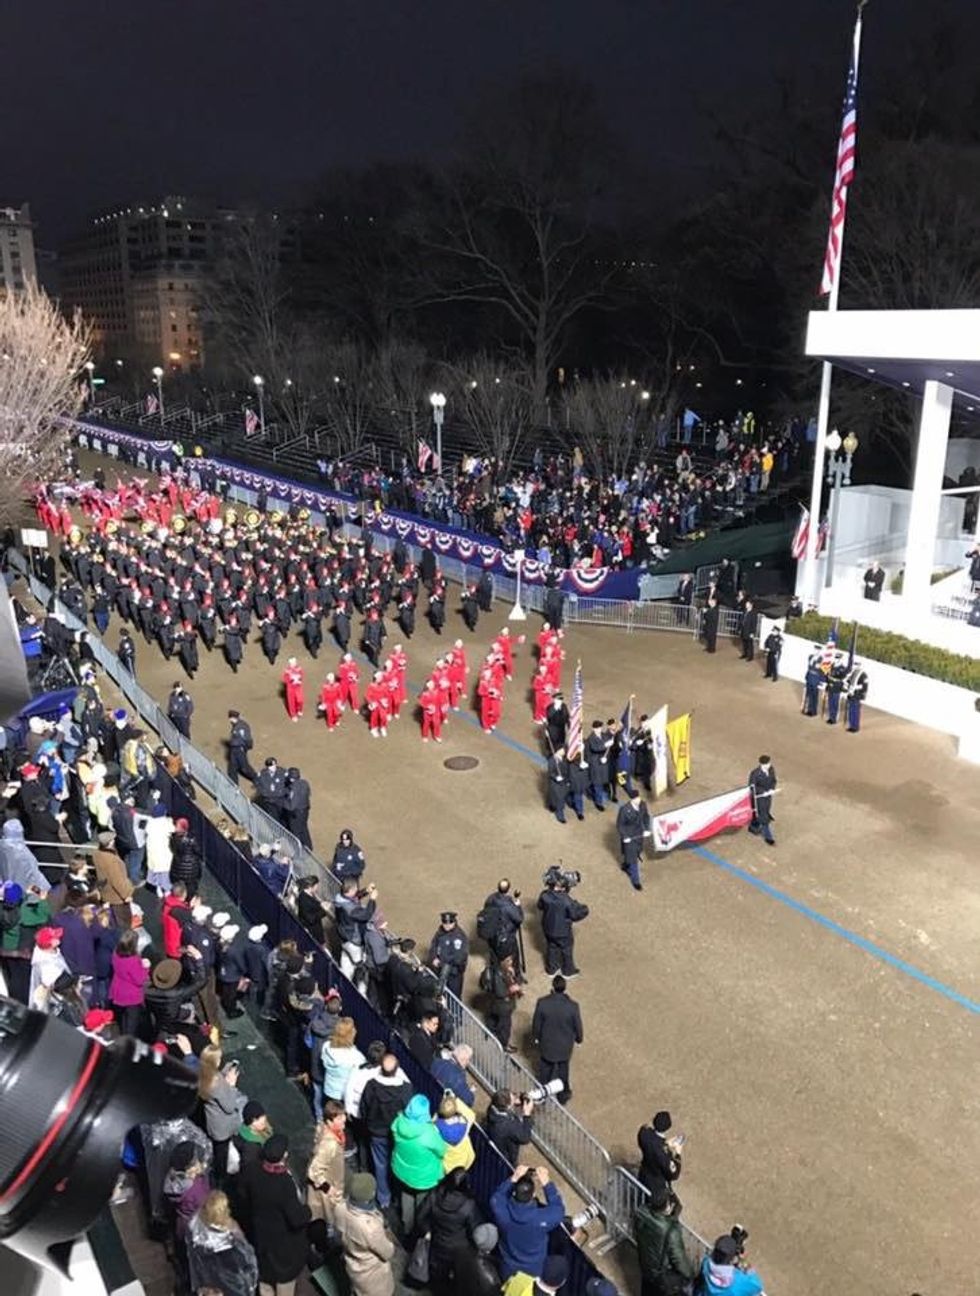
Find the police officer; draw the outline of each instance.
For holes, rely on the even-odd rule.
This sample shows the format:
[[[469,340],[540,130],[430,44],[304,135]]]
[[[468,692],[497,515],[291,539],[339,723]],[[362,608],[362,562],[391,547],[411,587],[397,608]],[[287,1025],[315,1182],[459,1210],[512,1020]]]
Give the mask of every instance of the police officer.
[[[633,888],[639,892],[643,889],[639,873],[639,864],[641,859],[644,839],[651,834],[651,825],[649,808],[635,789],[628,801],[618,810],[616,827],[620,838],[622,858],[621,869],[628,873]]]
[[[256,794],[255,803],[276,821],[284,824],[285,786],[285,776],[274,757],[267,757],[262,768],[255,780]]]
[[[239,774],[243,775],[253,783],[256,779],[256,773],[249,760],[248,753],[254,745],[250,727],[237,710],[228,710],[228,717],[231,722],[231,729],[228,741],[228,776],[237,786]]]
[[[290,767],[286,774],[283,803],[284,825],[307,849],[312,849],[312,842],[309,829],[309,817],[311,805],[311,792],[309,782],[302,777],[298,767]]]
[[[457,922],[457,912],[445,911],[440,914],[440,928],[434,935],[430,944],[429,963],[445,980],[446,988],[458,998],[462,996],[463,981],[468,959],[469,949],[468,938]]]
[[[813,718],[818,714],[819,704],[819,694],[825,682],[825,677],[821,667],[821,651],[818,645],[814,645],[814,650],[808,658],[804,681],[804,693],[801,713],[808,718]]]
[[[168,701],[167,714],[171,722],[181,735],[187,739],[191,740],[191,720],[194,709],[193,700],[177,680],[173,685]]]
[[[861,663],[856,661],[847,681],[847,732],[854,733],[860,731],[861,709],[863,703],[866,699],[868,690],[868,676]]]
[[[774,626],[767,637],[764,644],[766,655],[766,664],[765,677],[775,682],[778,680],[778,668],[780,656],[783,648],[783,641],[782,634],[778,626]]]
[[[545,966],[547,974],[554,974],[560,970],[564,976],[569,977],[580,974],[574,959],[574,935],[573,924],[583,920],[590,914],[588,906],[577,901],[571,895],[568,883],[559,869],[550,869],[546,878],[546,886],[539,896],[537,907],[541,914],[542,928],[546,943]]]
[[[748,831],[754,835],[762,835],[767,843],[772,846],[776,844],[773,837],[771,827],[772,817],[771,813],[772,799],[777,787],[777,777],[769,755],[760,755],[757,767],[749,774],[748,785],[752,796],[753,816]]]
[[[135,645],[128,628],[121,631],[117,655],[124,668],[135,678]]]

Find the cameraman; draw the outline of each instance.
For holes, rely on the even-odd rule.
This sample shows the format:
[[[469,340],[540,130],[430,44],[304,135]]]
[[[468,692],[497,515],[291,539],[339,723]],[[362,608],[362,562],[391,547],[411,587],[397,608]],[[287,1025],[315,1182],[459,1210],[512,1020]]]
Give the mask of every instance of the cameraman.
[[[745,1232],[737,1226],[729,1234],[723,1235],[716,1240],[711,1253],[702,1261],[698,1292],[708,1296],[764,1296],[762,1280],[744,1259]]]
[[[519,1148],[531,1141],[533,1130],[532,1118],[534,1107],[532,1100],[526,1095],[519,1095],[507,1090],[499,1090],[493,1094],[486,1116],[486,1127],[487,1135],[510,1165],[516,1165],[519,1160]]]
[[[522,975],[525,969],[521,966],[519,933],[524,920],[524,913],[520,901],[521,892],[512,890],[510,879],[502,878],[498,883],[496,891],[487,897],[477,919],[477,932],[486,942],[494,959],[499,963],[509,955],[513,957]]]
[[[573,899],[569,892],[574,883],[570,875],[552,866],[545,875],[545,889],[539,896],[537,907],[541,914],[542,928],[546,943],[545,960],[545,970],[550,976],[560,971],[566,978],[578,975],[580,970],[575,966],[573,925],[589,916],[589,907]]]

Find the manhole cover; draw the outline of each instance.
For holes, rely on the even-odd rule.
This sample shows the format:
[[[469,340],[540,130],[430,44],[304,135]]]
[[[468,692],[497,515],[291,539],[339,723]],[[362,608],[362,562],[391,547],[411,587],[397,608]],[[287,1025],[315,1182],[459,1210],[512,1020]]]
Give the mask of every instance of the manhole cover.
[[[453,771],[467,771],[476,768],[479,764],[479,759],[471,756],[456,756],[444,760],[444,767]]]

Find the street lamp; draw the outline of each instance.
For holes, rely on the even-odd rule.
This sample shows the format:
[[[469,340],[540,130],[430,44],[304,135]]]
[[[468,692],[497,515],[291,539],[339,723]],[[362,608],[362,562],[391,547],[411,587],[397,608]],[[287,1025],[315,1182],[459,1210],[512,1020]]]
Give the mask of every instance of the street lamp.
[[[265,433],[264,398],[264,380],[262,376],[255,374],[252,380],[257,392],[259,405],[260,430],[263,440]]]
[[[440,392],[433,392],[430,396],[430,403],[432,407],[434,424],[436,433],[436,457],[438,468],[437,470],[441,472],[443,468],[442,453],[442,431],[446,401],[446,396]]]
[[[159,366],[155,366],[152,371],[157,389],[158,406],[161,425],[163,426],[165,421],[164,404],[164,399],[162,387],[162,381],[164,374],[163,368]]]
[[[522,567],[526,552],[522,549],[516,549],[512,552],[516,563],[516,585],[514,606],[509,614],[508,619],[512,621],[525,621],[527,617],[521,602],[521,583]]]
[[[91,359],[85,363],[83,367],[87,370],[90,402],[90,408],[94,406],[95,402],[95,386],[94,381],[95,363]]]
[[[860,442],[852,431],[842,438],[838,430],[834,429],[826,436],[826,448],[828,452],[826,464],[826,480],[832,489],[831,521],[824,586],[830,588],[833,580],[835,553],[836,549],[841,487],[851,485],[850,479],[853,457]]]

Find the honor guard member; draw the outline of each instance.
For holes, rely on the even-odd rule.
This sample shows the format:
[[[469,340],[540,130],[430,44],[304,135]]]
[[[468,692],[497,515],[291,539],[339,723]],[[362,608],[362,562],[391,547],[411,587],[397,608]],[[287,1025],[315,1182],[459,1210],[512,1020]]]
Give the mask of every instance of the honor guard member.
[[[825,678],[821,665],[821,650],[818,645],[814,645],[814,650],[809,656],[805,675],[802,714],[810,719],[818,715],[820,692],[825,682]]]
[[[194,702],[178,681],[174,683],[168,700],[167,713],[168,717],[181,735],[189,741],[191,738],[191,719],[194,709]]]
[[[778,680],[778,671],[779,661],[783,647],[783,639],[782,634],[778,626],[774,626],[766,638],[764,645],[766,656],[766,664],[765,677],[775,682]]]
[[[720,615],[717,599],[710,598],[703,615],[702,624],[702,632],[707,652],[712,654],[716,652]]]
[[[633,888],[640,892],[643,888],[639,872],[639,864],[641,860],[644,840],[650,836],[652,831],[649,809],[636,790],[633,795],[618,811],[616,825],[620,840],[622,859],[621,869],[628,873]]]
[[[869,685],[868,676],[861,663],[856,661],[848,677],[846,688],[847,704],[847,732],[855,733],[860,731],[861,711],[862,705],[866,699]]]
[[[748,784],[752,798],[753,816],[748,831],[754,835],[762,835],[768,844],[774,846],[775,842],[771,828],[772,817],[771,813],[772,799],[777,787],[776,772],[768,755],[761,755],[757,766],[749,775]]]
[[[547,761],[548,787],[548,807],[559,823],[566,824],[565,809],[569,794],[569,772],[564,747],[559,745],[552,752]]]
[[[560,868],[554,866],[547,871],[545,888],[539,895],[537,906],[541,915],[542,929],[545,939],[545,967],[548,974],[553,974],[559,970],[568,977],[580,974],[574,959],[574,925],[589,916],[589,907],[571,897],[568,880]]]
[[[254,783],[256,779],[256,773],[249,760],[248,753],[253,748],[253,739],[250,727],[237,710],[229,710],[228,717],[231,722],[231,729],[228,741],[228,777],[237,785],[240,774]]]
[[[863,578],[864,598],[873,601],[880,601],[885,577],[885,573],[876,559],[865,572]]]
[[[755,638],[758,628],[758,615],[751,600],[746,600],[739,628],[739,637],[742,645],[740,655],[742,659],[750,662],[754,660]]]
[[[445,987],[459,999],[462,995],[463,981],[468,959],[469,950],[468,939],[465,933],[457,924],[457,914],[452,911],[443,911],[440,916],[440,927],[433,937],[429,948],[429,962],[444,980]]]
[[[574,811],[578,820],[583,821],[585,817],[584,812],[585,797],[589,787],[590,778],[588,764],[584,755],[584,751],[580,749],[577,757],[567,760],[569,782],[568,803]]]
[[[632,775],[644,788],[648,793],[652,793],[652,778],[654,770],[653,737],[648,727],[648,715],[645,713],[640,716],[639,722],[632,730],[629,737],[630,758]]]
[[[135,645],[128,628],[121,631],[117,655],[123,667],[135,678]]]
[[[285,776],[274,757],[267,757],[262,768],[255,780],[256,794],[255,801],[257,805],[279,823],[284,823]]]
[[[609,781],[609,751],[612,745],[612,736],[607,734],[600,719],[592,723],[592,729],[585,745],[585,752],[589,770],[590,786],[593,800],[597,809],[604,812],[605,789]]]
[[[848,673],[846,663],[841,656],[837,655],[831,667],[826,683],[827,715],[827,723],[833,725],[837,724],[841,701],[846,685]]]
[[[565,745],[569,721],[569,712],[561,692],[556,692],[549,703],[545,715],[545,723],[551,748],[555,750]]]

